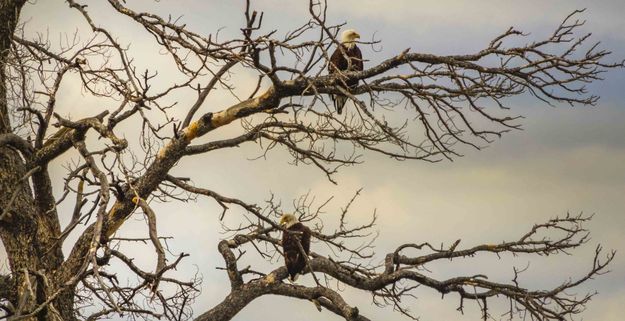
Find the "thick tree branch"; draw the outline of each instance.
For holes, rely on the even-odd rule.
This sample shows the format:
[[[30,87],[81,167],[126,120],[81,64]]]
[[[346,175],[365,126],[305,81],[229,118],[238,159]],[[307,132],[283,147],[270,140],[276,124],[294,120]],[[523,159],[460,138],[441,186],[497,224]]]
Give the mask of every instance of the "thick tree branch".
[[[239,267],[248,246],[271,264],[282,261],[279,233],[284,231],[274,220],[286,210],[273,195],[263,207],[189,183],[193,178],[176,178],[171,171],[186,157],[253,143],[258,145],[263,158],[275,147],[287,150],[294,164],[315,165],[331,182],[340,167],[360,164],[364,153],[372,152],[400,160],[414,159],[435,162],[460,156],[463,146],[480,149],[504,133],[521,127],[520,117],[511,112],[505,99],[527,93],[546,103],[594,105],[598,99],[584,86],[599,79],[604,70],[623,67],[623,62],[607,62],[610,53],[589,42],[590,34],[577,34],[583,23],[575,19],[580,12],[573,12],[545,38],[525,42],[526,34],[511,28],[495,38],[482,50],[470,54],[441,56],[407,50],[381,58],[370,54],[364,71],[327,75],[330,51],[337,46],[342,25],[332,25],[328,20],[326,1],[309,1],[309,20],[287,34],[264,25],[263,12],[256,12],[247,0],[240,35],[226,39],[221,35],[195,32],[175,18],[133,10],[123,1],[109,0],[112,10],[150,37],[171,62],[171,73],[161,66],[143,66],[108,25],[110,21],[77,0],[68,0],[71,10],[88,24],[86,39],[79,32],[57,45],[42,34],[30,35],[17,23],[24,1],[0,0],[0,149],[5,151],[0,186],[7,191],[0,217],[0,236],[9,256],[11,276],[0,276],[0,297],[13,295],[7,314],[20,319],[73,320],[92,312],[86,319],[95,320],[116,313],[132,319],[152,318],[178,320],[193,316],[189,305],[198,293],[196,275],[183,282],[168,274],[189,254],[181,253],[172,259],[157,229],[158,215],[148,205],[148,200],[186,201],[202,194],[215,200],[223,209],[219,218],[224,232],[235,235],[218,243],[232,291],[219,305],[199,316],[197,320],[229,320],[254,299],[269,294],[311,300],[347,320],[366,320],[333,283],[371,293],[376,304],[389,305],[409,317],[405,300],[418,288],[431,288],[443,294],[456,293],[463,300],[478,302],[485,318],[489,315],[488,302],[502,296],[511,302],[510,317],[522,312],[534,320],[563,320],[579,313],[592,296],[571,297],[568,292],[603,272],[614,253],[602,259],[599,246],[589,273],[550,289],[529,290],[518,283],[518,269],[511,283],[492,282],[482,275],[435,278],[424,269],[427,264],[483,254],[550,255],[571,252],[590,239],[581,225],[587,218],[569,216],[538,225],[514,241],[460,248],[460,240],[448,247],[435,248],[428,243],[407,243],[386,254],[383,265],[373,265],[376,212],[370,221],[351,227],[347,214],[353,199],[340,212],[324,209],[330,200],[316,206],[308,195],[293,201],[295,215],[312,229],[315,242],[331,254],[314,254],[306,269],[319,274],[314,288],[283,283],[287,270],[281,266],[264,272],[253,266]],[[105,110],[95,116],[74,121],[58,112],[57,101],[69,74],[77,80],[70,88],[99,101]],[[143,242],[154,247],[155,267],[146,271],[124,251],[126,242]],[[80,156],[68,163],[59,199],[47,167],[73,148]],[[121,226],[139,207],[146,215],[147,236],[132,238],[119,235]],[[340,116],[328,103],[329,94],[342,95],[352,102]],[[62,231],[57,208],[74,208],[68,225]],[[216,94],[230,94],[236,103],[229,106],[215,106]],[[133,284],[121,284],[116,275],[118,268],[136,277]],[[81,233],[65,261],[61,245]],[[54,116],[60,130],[45,139]],[[249,88],[242,88],[241,74],[256,80]],[[181,96],[196,98],[185,106],[178,106]],[[336,224],[327,224],[330,213],[338,213]],[[230,207],[242,216],[224,218]],[[360,80],[354,88],[345,86],[347,80]],[[359,45],[380,43],[374,39]]]
[[[15,148],[21,152],[23,156],[27,159],[31,157],[33,152],[33,148],[27,141],[23,139],[19,136],[11,133],[5,134],[0,134],[0,146],[4,146],[7,145]]]

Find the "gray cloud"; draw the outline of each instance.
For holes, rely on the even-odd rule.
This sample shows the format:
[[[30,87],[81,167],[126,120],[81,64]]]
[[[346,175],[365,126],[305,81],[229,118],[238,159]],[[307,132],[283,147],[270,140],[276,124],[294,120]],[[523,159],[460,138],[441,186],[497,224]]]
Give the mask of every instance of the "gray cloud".
[[[329,183],[317,169],[305,166],[288,166],[288,154],[282,151],[271,152],[266,160],[248,161],[260,152],[256,145],[186,159],[174,170],[175,174],[195,177],[196,184],[253,202],[261,202],[272,192],[284,202],[287,211],[292,199],[310,191],[321,199],[334,196],[333,210],[345,204],[357,189],[364,187],[363,196],[354,207],[354,222],[366,220],[375,208],[380,213],[378,251],[381,255],[403,242],[431,241],[436,244],[462,239],[464,245],[512,239],[536,223],[567,212],[597,213],[589,228],[594,236],[591,244],[571,257],[552,257],[536,259],[504,257],[501,261],[486,257],[430,268],[436,276],[487,270],[505,281],[510,279],[512,265],[523,266],[532,260],[532,272],[523,280],[533,287],[544,287],[571,274],[578,275],[587,267],[596,242],[624,252],[625,206],[625,95],[622,89],[623,71],[613,71],[606,74],[607,81],[591,88],[608,99],[595,108],[545,107],[526,96],[514,101],[514,110],[527,117],[523,122],[525,130],[508,134],[483,151],[466,150],[466,156],[455,161],[432,164],[409,162],[398,163],[378,155],[365,155],[365,165],[345,169],[337,176],[338,186]],[[346,21],[368,35],[376,34],[384,43],[380,53],[366,52],[372,60],[379,60],[407,47],[416,51],[454,53],[476,50],[512,24],[532,33],[529,39],[547,34],[567,13],[576,8],[587,7],[588,29],[623,58],[625,21],[621,18],[625,8],[624,1],[528,1],[506,2],[490,0],[486,1],[405,1],[343,1],[331,3],[330,16],[337,22]],[[173,252],[192,253],[178,272],[186,276],[198,272],[204,276],[203,293],[195,307],[198,312],[220,302],[228,290],[226,275],[214,268],[223,262],[216,250],[216,242],[224,236],[219,233],[219,205],[201,198],[197,203],[156,205],[163,235],[176,236],[170,243]],[[193,1],[181,6],[171,3],[139,2],[132,4],[163,13],[184,14],[183,20],[192,28],[211,34],[224,25],[222,36],[239,32],[241,4],[228,1]],[[621,320],[622,303],[625,299],[625,262],[621,255],[615,259],[612,272],[590,283],[589,288],[600,292],[584,315],[587,320]],[[328,313],[318,314],[310,303],[267,296],[256,301],[234,319],[239,320],[292,320],[292,314],[301,311],[302,320],[339,320]],[[23,15],[27,19],[32,16],[29,30],[40,30],[50,26],[50,35],[84,26],[76,15],[68,16],[65,5],[40,0]],[[479,313],[473,305],[463,317],[456,310],[457,298],[440,299],[439,294],[423,289],[411,309],[425,320],[474,320]],[[294,1],[264,1],[258,5],[266,10],[266,26],[282,33],[305,20],[307,8]],[[132,46],[144,65],[165,65],[167,60],[153,52],[152,40],[138,29],[123,29],[128,23],[111,14],[107,19]],[[96,101],[80,94],[69,83],[58,105],[76,118],[91,114],[94,108],[102,108]],[[372,307],[369,295],[346,290],[346,297],[374,319],[398,318],[391,310]],[[123,235],[145,233],[143,225],[133,217],[119,232]],[[207,104],[206,109],[221,109],[233,101],[224,93],[219,93]],[[240,72],[240,88],[244,93],[255,80]],[[141,264],[150,264],[141,247],[133,250]],[[58,180],[63,172],[61,166],[69,157],[54,163],[55,174]],[[136,135],[129,126],[122,129],[128,137]],[[101,4],[89,3],[91,10],[99,10]],[[190,97],[180,97],[180,105],[184,106]]]

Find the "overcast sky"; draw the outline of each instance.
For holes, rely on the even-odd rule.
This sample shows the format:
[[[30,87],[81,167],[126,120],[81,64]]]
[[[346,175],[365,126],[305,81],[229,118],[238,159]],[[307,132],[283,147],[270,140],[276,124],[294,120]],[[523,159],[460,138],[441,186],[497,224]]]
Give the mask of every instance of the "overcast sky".
[[[285,211],[292,210],[291,200],[309,191],[320,199],[334,195],[331,207],[336,214],[356,190],[363,188],[362,196],[354,208],[355,221],[363,221],[377,208],[379,220],[378,259],[399,244],[410,242],[450,243],[460,238],[464,246],[514,239],[537,223],[568,213],[596,213],[589,226],[593,238],[586,247],[573,252],[574,256],[540,258],[504,256],[501,260],[482,257],[429,268],[435,277],[486,270],[502,281],[510,281],[513,266],[524,266],[531,261],[530,270],[522,281],[529,288],[547,287],[570,276],[579,276],[590,267],[595,246],[600,243],[606,248],[620,251],[611,267],[612,272],[589,282],[582,290],[599,292],[583,315],[585,320],[621,321],[625,298],[625,71],[615,70],[604,74],[605,81],[589,85],[590,91],[603,97],[596,107],[547,106],[526,95],[513,101],[513,111],[524,116],[523,130],[509,133],[482,151],[467,150],[465,156],[454,161],[431,164],[413,161],[397,162],[378,155],[365,154],[363,165],[343,169],[336,177],[338,185],[330,184],[322,173],[312,167],[288,165],[288,153],[272,152],[266,160],[249,161],[260,152],[255,146],[186,159],[173,172],[178,175],[192,176],[197,185],[258,204],[272,193],[283,202]],[[358,30],[365,40],[373,37],[382,40],[381,51],[373,52],[370,47],[363,47],[363,55],[375,61],[394,55],[407,47],[416,52],[442,54],[469,53],[480,49],[511,25],[530,33],[531,40],[549,35],[566,15],[575,9],[588,8],[581,16],[588,20],[584,29],[614,53],[613,59],[625,59],[625,0],[576,1],[568,0],[533,1],[384,1],[330,1],[329,20]],[[178,203],[156,204],[161,233],[176,237],[169,244],[173,252],[191,253],[180,269],[180,274],[200,272],[204,277],[203,292],[194,306],[198,314],[222,300],[229,290],[226,274],[216,269],[223,261],[215,249],[221,236],[218,215],[221,209],[210,199],[182,205]],[[192,29],[204,34],[213,33],[223,26],[222,37],[239,32],[243,18],[241,14],[242,1],[163,1],[128,1],[131,8],[178,16]],[[293,320],[293,313],[299,313],[297,320],[339,320],[329,312],[317,313],[311,303],[276,297],[265,297],[255,301],[234,320]],[[21,20],[29,22],[27,32],[46,30],[51,36],[85,27],[84,21],[61,1],[40,1],[26,8]],[[128,20],[109,13],[103,3],[90,3],[89,9],[98,23],[111,27],[122,42],[130,43],[138,64],[156,66],[167,60],[153,51],[152,38],[128,26]],[[457,297],[442,298],[433,291],[421,288],[411,308],[423,321],[474,320],[478,316],[476,307],[471,306],[465,315],[457,313]],[[306,1],[258,1],[256,7],[264,12],[264,26],[282,34],[308,20]],[[75,118],[95,114],[103,107],[74,88],[65,87],[56,105]],[[363,314],[375,320],[399,319],[399,314],[372,306],[369,295],[346,290],[346,300],[359,307]],[[205,106],[204,112],[224,109],[232,98],[216,93]],[[142,224],[130,220],[119,233],[126,235],[141,235],[146,232]],[[254,78],[241,73],[241,88],[247,92]],[[60,179],[64,158],[50,167]],[[139,254],[146,249],[135,249],[139,260],[153,260]],[[131,126],[122,135],[136,135]],[[182,112],[189,107],[181,97]],[[168,79],[163,67],[162,79]]]

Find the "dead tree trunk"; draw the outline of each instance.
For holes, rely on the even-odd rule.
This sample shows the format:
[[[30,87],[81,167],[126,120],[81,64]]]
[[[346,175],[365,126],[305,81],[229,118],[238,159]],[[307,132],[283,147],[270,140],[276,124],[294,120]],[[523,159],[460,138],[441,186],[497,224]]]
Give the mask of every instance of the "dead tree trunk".
[[[26,320],[73,320],[73,302],[74,294],[71,290],[60,293],[51,305],[43,305],[49,294],[58,288],[55,275],[64,259],[59,238],[61,232],[52,192],[50,179],[45,164],[28,169],[27,160],[28,156],[20,146],[21,138],[14,135],[11,125],[7,94],[7,68],[12,37],[19,18],[19,13],[26,1],[20,0],[1,0],[0,5],[0,68],[0,139],[10,142],[0,146],[0,237],[7,252],[10,269],[15,272],[11,278],[7,277],[2,280],[6,288],[0,293],[5,295],[14,308],[14,317],[19,319],[20,315]]]

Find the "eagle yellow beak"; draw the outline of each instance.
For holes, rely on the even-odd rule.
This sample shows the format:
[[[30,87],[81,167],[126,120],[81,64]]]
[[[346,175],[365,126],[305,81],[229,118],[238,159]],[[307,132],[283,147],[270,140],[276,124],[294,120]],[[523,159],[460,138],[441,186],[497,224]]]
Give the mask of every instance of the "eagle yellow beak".
[[[355,39],[360,39],[360,35],[357,33],[355,33],[354,38]]]

